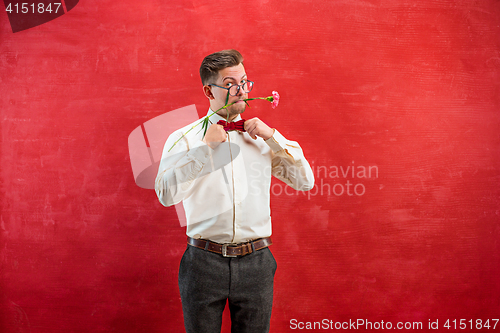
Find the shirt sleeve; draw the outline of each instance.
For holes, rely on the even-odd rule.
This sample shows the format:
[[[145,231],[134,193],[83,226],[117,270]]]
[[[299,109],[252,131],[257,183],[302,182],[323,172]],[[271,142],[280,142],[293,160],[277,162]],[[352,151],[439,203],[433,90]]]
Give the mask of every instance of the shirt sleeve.
[[[296,190],[303,191],[310,191],[314,186],[314,177],[313,172],[308,162],[305,158],[301,148],[297,142],[287,140],[283,135],[276,130],[275,129],[272,137],[265,141],[269,146],[273,152],[272,163],[272,174],[279,179]]]
[[[181,137],[183,132],[177,131],[172,134],[167,140],[164,147],[155,183],[155,191],[161,203],[165,206],[170,206],[178,203],[188,196],[195,182],[195,179],[198,178],[204,166],[210,158],[210,147],[200,140],[194,141],[190,147],[188,136]],[[174,144],[180,137],[181,139],[174,146]]]

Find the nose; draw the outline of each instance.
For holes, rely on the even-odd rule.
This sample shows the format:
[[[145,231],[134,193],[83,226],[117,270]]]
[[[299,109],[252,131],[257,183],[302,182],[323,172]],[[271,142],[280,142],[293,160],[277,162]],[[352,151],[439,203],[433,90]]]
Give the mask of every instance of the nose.
[[[248,95],[248,91],[247,93],[244,89],[245,84],[242,84],[238,86],[239,88],[237,96],[241,96],[246,95],[244,96]]]
[[[236,95],[237,96],[243,96],[245,93],[243,87],[243,85],[239,85],[238,87],[238,91]]]

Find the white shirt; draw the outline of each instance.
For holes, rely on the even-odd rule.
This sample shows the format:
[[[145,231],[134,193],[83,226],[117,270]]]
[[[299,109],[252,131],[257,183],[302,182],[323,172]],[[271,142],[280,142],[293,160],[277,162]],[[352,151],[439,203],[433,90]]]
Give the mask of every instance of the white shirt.
[[[188,133],[169,151],[173,144],[195,124],[201,122],[203,118],[170,134],[165,144],[155,184],[155,190],[160,202],[165,206],[171,206],[182,201],[187,219],[187,235],[193,238],[207,239],[215,242],[236,244],[271,236],[270,196],[271,174],[296,190],[307,191],[314,187],[313,173],[298,143],[286,139],[276,129],[273,136],[265,141],[259,137],[254,141],[247,132],[230,131],[226,142],[222,143],[214,150],[203,142],[203,132],[201,123]],[[208,118],[212,124],[224,118],[216,114]],[[239,114],[234,121],[242,119]],[[207,115],[212,114],[210,109]]]

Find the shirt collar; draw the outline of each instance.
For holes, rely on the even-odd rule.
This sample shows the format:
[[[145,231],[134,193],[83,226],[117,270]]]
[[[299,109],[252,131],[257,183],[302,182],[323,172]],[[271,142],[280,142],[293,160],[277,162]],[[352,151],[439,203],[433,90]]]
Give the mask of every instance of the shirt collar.
[[[212,124],[216,124],[219,120],[222,120],[226,121],[226,118],[222,117],[216,113],[211,116],[210,116],[209,120]],[[233,121],[233,122],[238,121],[242,119],[240,114],[238,114],[236,118]],[[207,115],[208,116],[212,114],[214,112],[209,108]]]

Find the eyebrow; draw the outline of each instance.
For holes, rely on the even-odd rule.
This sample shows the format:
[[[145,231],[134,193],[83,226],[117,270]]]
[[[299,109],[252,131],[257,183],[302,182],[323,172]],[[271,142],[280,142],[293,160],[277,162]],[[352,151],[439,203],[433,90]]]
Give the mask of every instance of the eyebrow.
[[[226,79],[230,79],[234,81],[238,81],[234,78],[232,77],[226,77],[223,79],[223,83]],[[245,75],[241,78],[242,80],[247,77],[247,74],[243,74]]]

